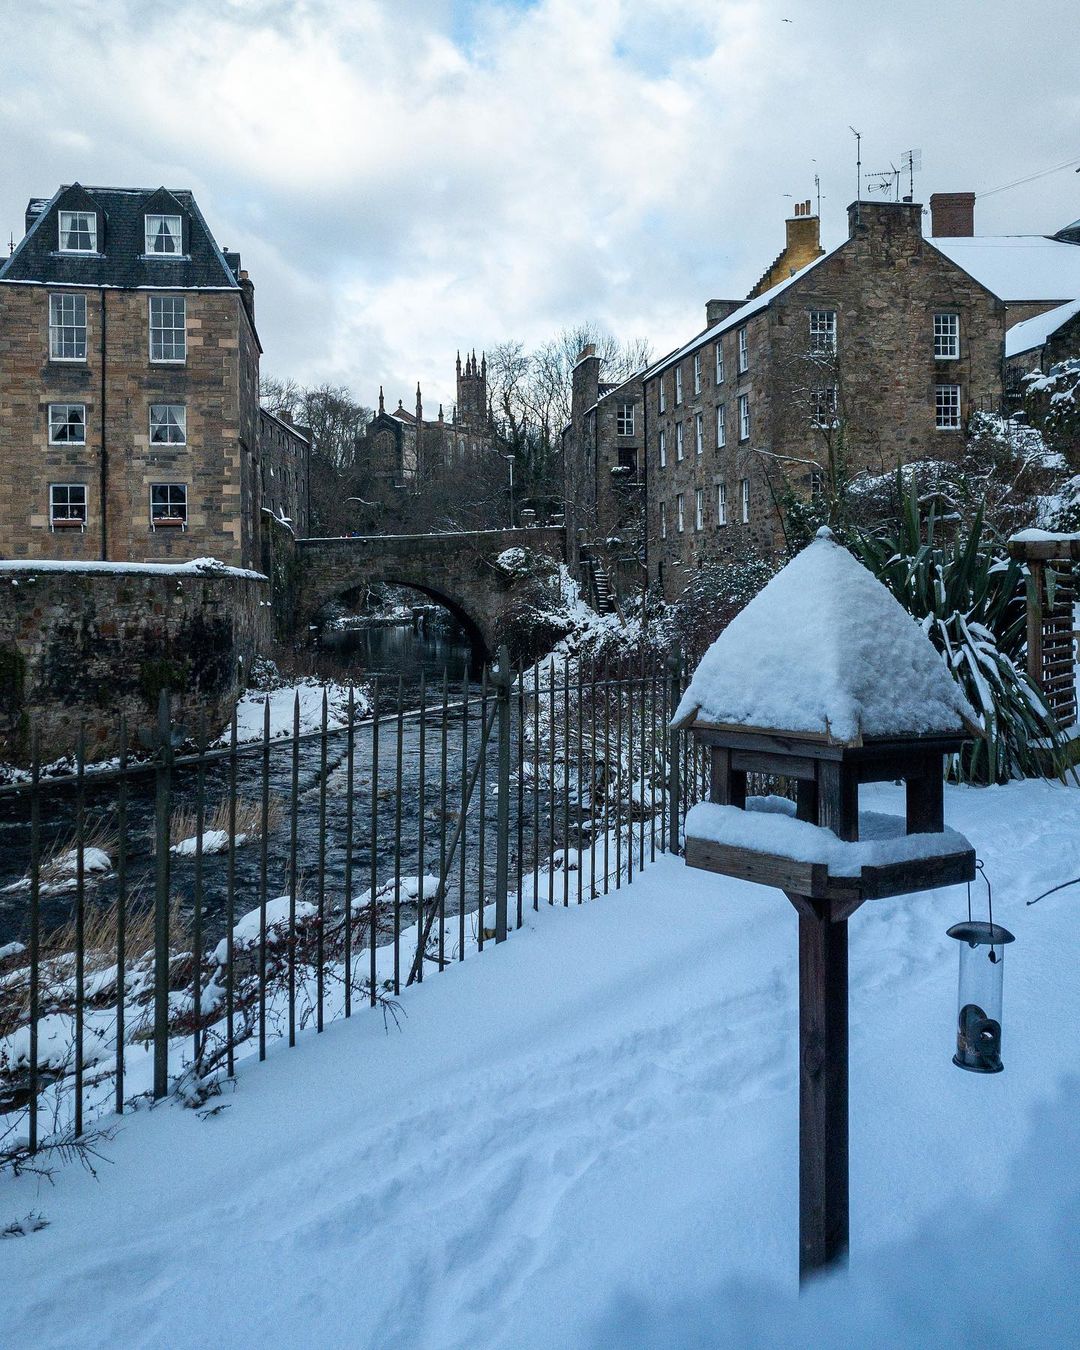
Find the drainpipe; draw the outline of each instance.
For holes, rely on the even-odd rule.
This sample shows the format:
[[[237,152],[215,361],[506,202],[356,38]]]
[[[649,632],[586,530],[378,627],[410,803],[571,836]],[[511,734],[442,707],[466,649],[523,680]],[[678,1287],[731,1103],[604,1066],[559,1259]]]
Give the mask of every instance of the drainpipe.
[[[108,470],[108,459],[106,421],[106,292],[103,285],[100,289],[100,395],[99,403],[100,447],[100,481],[101,561],[108,561],[107,498]]]

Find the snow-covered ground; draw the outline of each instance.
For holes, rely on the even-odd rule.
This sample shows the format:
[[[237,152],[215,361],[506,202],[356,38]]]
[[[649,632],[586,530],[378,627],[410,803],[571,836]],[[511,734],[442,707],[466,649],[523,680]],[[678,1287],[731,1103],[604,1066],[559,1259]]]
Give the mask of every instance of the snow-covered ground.
[[[29,1176],[0,1182],[0,1226],[41,1213],[49,1226],[0,1244],[1,1342],[14,1345],[561,1347],[1072,1345],[1080,1288],[1076,1238],[1080,1216],[1080,987],[1076,960],[1080,891],[1065,891],[1026,908],[1027,898],[1080,872],[1080,789],[1036,783],[946,792],[947,821],[972,839],[995,884],[994,916],[1017,934],[1006,958],[1002,1075],[972,1076],[952,1066],[957,951],[944,929],[967,913],[963,888],[869,903],[851,919],[852,1270],[797,1296],[796,914],[777,892],[688,870],[678,859],[660,859],[625,890],[570,911],[544,909],[508,941],[403,993],[399,1028],[366,1010],[244,1069],[223,1110],[205,1119],[172,1103],[125,1119],[94,1179],[74,1163],[48,1184]],[[903,791],[887,786],[863,790],[867,808],[899,813]]]

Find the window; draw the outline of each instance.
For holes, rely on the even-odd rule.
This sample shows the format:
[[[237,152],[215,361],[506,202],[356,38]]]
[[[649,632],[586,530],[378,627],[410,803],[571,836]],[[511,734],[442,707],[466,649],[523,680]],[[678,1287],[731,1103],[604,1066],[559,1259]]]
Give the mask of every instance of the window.
[[[186,358],[186,304],[184,298],[164,297],[151,297],[149,301],[150,345],[150,360],[162,362],[183,362]]]
[[[836,348],[836,312],[832,310],[811,310],[810,315],[810,346],[812,351],[823,352],[833,352]]]
[[[59,211],[59,249],[63,252],[84,252],[95,253],[97,249],[97,226],[96,213],[81,211],[63,211]]]
[[[659,433],[659,464],[660,468],[665,468],[667,463],[666,446],[666,437],[665,432],[662,428]]]
[[[960,322],[958,313],[934,313],[934,351],[935,359],[942,360],[960,358]]]
[[[662,374],[659,378],[659,392],[658,396],[659,402],[659,412],[663,414],[666,410],[666,398],[665,379]]]
[[[695,395],[701,394],[701,357],[699,353],[694,355],[693,360],[693,371],[694,391]]]
[[[50,484],[50,524],[53,529],[84,529],[87,521],[87,487],[83,484]]]
[[[810,474],[810,495],[812,500],[820,499],[824,492],[824,476],[822,470],[816,467],[811,469]]]
[[[676,456],[677,462],[681,462],[684,457],[684,434],[683,423],[676,423]]]
[[[704,493],[702,489],[697,489],[695,493],[695,530],[700,531],[703,527]]]
[[[728,522],[727,491],[726,483],[721,483],[717,485],[717,522],[718,526],[725,526]]]
[[[695,448],[697,456],[703,454],[703,415],[699,412],[695,417]]]
[[[86,419],[85,404],[49,404],[49,443],[53,445],[86,445]]]
[[[49,301],[50,357],[54,360],[85,361],[87,353],[87,317],[85,296],[73,294],[50,295]]]
[[[682,371],[681,366],[676,366],[674,375],[675,381],[675,396],[674,400],[676,405],[682,404],[683,398],[683,388]]]
[[[738,373],[745,373],[748,369],[749,362],[748,357],[748,336],[747,329],[744,327],[738,330]]]
[[[739,437],[740,441],[748,440],[750,436],[750,420],[749,395],[743,394],[738,397]]]
[[[633,402],[620,402],[617,407],[616,418],[616,426],[617,434],[621,436],[634,436],[635,416],[635,410]]]
[[[159,404],[150,406],[150,444],[186,445],[186,405]]]
[[[188,511],[187,502],[187,484],[165,483],[151,485],[150,494],[151,528],[186,528]]]
[[[145,254],[150,255],[179,255],[182,251],[182,232],[181,217],[177,215],[149,214],[145,216]]]
[[[659,505],[660,531],[660,537],[662,541],[667,538],[666,502],[661,501]]]
[[[936,388],[936,428],[944,430],[957,430],[961,428],[961,415],[960,386],[956,384],[938,384]]]
[[[676,498],[676,507],[677,529],[680,533],[684,531],[684,494],[679,493]]]
[[[724,448],[726,444],[726,409],[725,405],[721,403],[716,407],[716,448]]]
[[[816,428],[823,429],[831,428],[837,426],[837,389],[834,384],[823,388],[815,388],[810,391],[810,409],[812,425]]]
[[[748,523],[750,519],[750,483],[748,478],[743,478],[740,482],[740,492],[741,518],[743,523]]]
[[[721,342],[718,338],[716,345],[715,352],[715,374],[716,384],[719,385],[723,383],[725,378],[723,350]]]

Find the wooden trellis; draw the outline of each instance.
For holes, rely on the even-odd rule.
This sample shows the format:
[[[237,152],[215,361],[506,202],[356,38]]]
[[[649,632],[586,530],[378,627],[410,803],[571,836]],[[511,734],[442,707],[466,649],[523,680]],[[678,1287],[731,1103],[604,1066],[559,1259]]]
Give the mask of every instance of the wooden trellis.
[[[1077,632],[1074,615],[1077,598],[1077,560],[1080,556],[1080,537],[1050,536],[1042,539],[1013,538],[1009,544],[1010,553],[1026,562],[1030,575],[1027,598],[1027,667],[1029,676],[1038,685],[1060,726],[1065,730],[1076,724],[1078,713],[1075,678]]]

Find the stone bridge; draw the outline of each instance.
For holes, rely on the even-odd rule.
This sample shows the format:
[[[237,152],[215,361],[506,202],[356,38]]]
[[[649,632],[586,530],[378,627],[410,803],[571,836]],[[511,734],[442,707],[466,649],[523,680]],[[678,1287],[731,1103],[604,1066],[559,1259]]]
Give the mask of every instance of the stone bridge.
[[[361,599],[367,588],[384,584],[411,588],[446,608],[465,628],[478,650],[490,657],[504,637],[507,617],[528,591],[535,599],[538,583],[536,568],[525,572],[496,562],[509,549],[520,548],[558,562],[565,559],[565,529],[559,526],[428,535],[380,535],[296,540],[296,627],[302,630],[328,602],[354,596]]]

